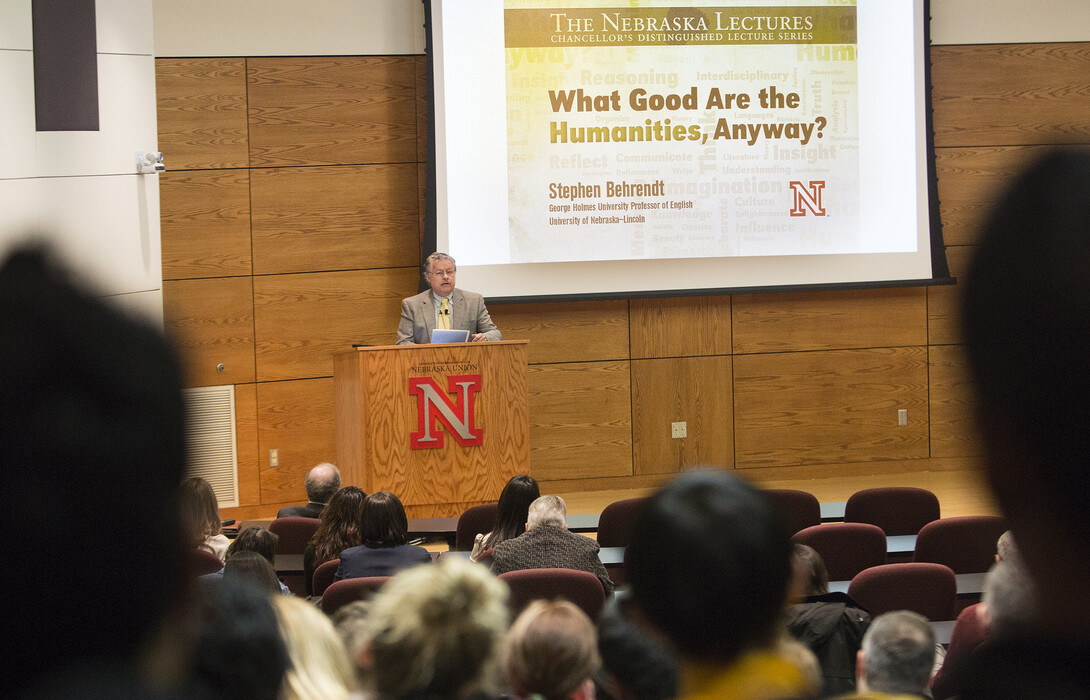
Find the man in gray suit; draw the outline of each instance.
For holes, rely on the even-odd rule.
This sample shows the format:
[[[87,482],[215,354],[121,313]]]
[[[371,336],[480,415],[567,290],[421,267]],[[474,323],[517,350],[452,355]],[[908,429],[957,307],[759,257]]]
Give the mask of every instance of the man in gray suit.
[[[490,317],[481,295],[455,288],[456,263],[452,256],[436,251],[427,257],[424,267],[424,275],[430,286],[429,290],[403,300],[401,318],[397,334],[397,345],[431,343],[431,331],[437,328],[445,328],[470,331],[472,342],[495,341],[502,340],[502,335]]]

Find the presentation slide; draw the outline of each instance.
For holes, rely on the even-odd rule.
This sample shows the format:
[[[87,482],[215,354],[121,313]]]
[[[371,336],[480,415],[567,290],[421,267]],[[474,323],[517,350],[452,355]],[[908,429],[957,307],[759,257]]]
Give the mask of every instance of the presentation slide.
[[[435,60],[438,244],[458,260],[461,286],[497,297],[850,283],[931,278],[926,170],[922,22],[919,0],[751,2],[551,0],[458,0],[433,7]]]

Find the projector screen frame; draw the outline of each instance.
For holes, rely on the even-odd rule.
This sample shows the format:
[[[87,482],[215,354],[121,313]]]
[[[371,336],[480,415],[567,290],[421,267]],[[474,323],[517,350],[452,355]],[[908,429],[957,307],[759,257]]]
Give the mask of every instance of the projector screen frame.
[[[921,0],[923,16],[922,28],[924,128],[928,230],[930,244],[931,278],[873,280],[748,286],[730,285],[718,287],[601,291],[553,294],[491,295],[487,297],[489,304],[502,304],[728,295],[741,294],[791,293],[821,291],[881,289],[955,285],[958,281],[951,276],[946,256],[938,194],[934,139],[931,77],[930,0]],[[438,219],[436,191],[437,181],[434,47],[432,5],[443,0],[422,0],[425,15],[427,108],[427,125],[428,131],[424,222],[420,259],[436,250]],[[422,291],[428,287],[422,278],[418,287]]]

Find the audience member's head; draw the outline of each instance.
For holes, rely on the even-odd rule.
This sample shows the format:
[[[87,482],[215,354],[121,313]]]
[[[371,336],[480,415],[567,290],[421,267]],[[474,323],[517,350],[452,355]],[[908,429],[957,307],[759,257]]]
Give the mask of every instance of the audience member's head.
[[[622,590],[606,602],[600,614],[597,627],[598,647],[602,659],[604,675],[603,682],[610,696],[619,700],[667,700],[678,696],[678,666],[673,652],[660,638],[648,634],[630,618],[629,611],[632,602],[629,595]]]
[[[79,287],[41,251],[21,248],[0,262],[0,476],[8,521],[20,526],[6,538],[5,556],[8,566],[31,573],[62,569],[77,576],[39,575],[29,587],[24,576],[7,575],[0,594],[6,601],[4,626],[19,633],[4,658],[0,688],[11,695],[75,665],[130,667],[168,610],[178,603],[186,577],[173,495],[183,473],[186,449],[180,369],[161,333],[149,324],[128,316]],[[119,535],[118,522],[130,525]]]
[[[265,593],[281,593],[280,584],[272,564],[261,554],[255,551],[244,550],[235,552],[226,562],[223,575],[224,581],[236,582],[242,585],[249,585]]]
[[[810,546],[796,543],[793,547],[792,554],[792,578],[788,600],[792,602],[800,602],[807,597],[828,594],[828,572],[823,559],[819,553]]]
[[[187,537],[187,544],[195,549],[209,537],[220,534],[222,527],[218,507],[217,497],[208,481],[199,477],[191,477],[183,480],[178,489],[178,498],[181,521]]]
[[[1049,631],[1055,634],[1085,633],[1090,624],[1090,600],[1074,592],[1083,590],[1090,571],[1090,481],[1085,474],[1090,445],[1088,396],[1090,392],[1090,372],[1086,371],[1083,349],[1090,340],[1090,288],[1085,275],[1090,266],[1090,154],[1056,150],[1033,163],[999,198],[985,225],[965,279],[962,300],[963,335],[978,405],[978,416],[985,448],[985,470],[1000,505],[1017,538],[1021,556],[1039,587],[1039,598]]]
[[[306,475],[304,484],[308,499],[310,502],[327,504],[334,493],[341,489],[341,475],[338,468],[333,464],[323,462],[312,468]]]
[[[361,527],[361,536],[363,543],[373,546],[389,547],[406,544],[408,539],[408,526],[407,517],[402,503],[396,495],[388,491],[379,491],[366,497],[363,508]]]
[[[895,694],[922,694],[929,682],[935,658],[936,640],[931,623],[925,618],[917,613],[901,610],[883,614],[873,619],[864,637],[859,655],[859,689]]]
[[[372,637],[369,653],[376,693],[389,698],[406,698],[411,696],[462,697],[475,690],[489,687],[496,682],[497,658],[500,642],[507,627],[506,586],[483,567],[457,557],[444,557],[434,566],[422,566],[404,570],[391,579],[373,599],[369,619]]]
[[[284,674],[291,663],[280,633],[270,596],[252,586],[233,581],[225,576],[223,584],[203,587],[191,622],[195,628],[194,652],[189,673],[188,696],[196,698],[235,698],[241,700],[271,700],[278,697]]]
[[[753,487],[723,472],[706,471],[683,474],[648,499],[638,512],[625,558],[626,577],[637,605],[649,622],[671,640],[686,660],[726,665],[750,649],[768,649],[773,644],[791,573],[791,543],[778,509]]]
[[[997,637],[1010,637],[1030,633],[1033,629],[1038,611],[1034,585],[1025,570],[1010,560],[1005,559],[992,566],[985,578],[982,600],[991,634]]]
[[[332,621],[342,641],[355,670],[359,688],[365,688],[371,686],[371,677],[369,669],[365,662],[365,653],[369,653],[369,646],[371,635],[369,624],[371,600],[358,600],[340,607],[332,616]]]
[[[504,487],[499,497],[496,526],[486,539],[484,545],[485,549],[493,547],[500,542],[519,536],[526,528],[529,507],[532,502],[540,496],[539,486],[532,476],[520,474],[511,478]]]
[[[291,660],[291,665],[284,677],[284,683],[280,696],[280,700],[345,700],[356,688],[355,672],[342,642],[328,617],[314,606],[300,599],[289,596],[274,596],[273,604],[281,635]]]
[[[235,553],[246,551],[256,552],[264,558],[271,564],[275,563],[274,559],[279,536],[275,533],[257,526],[252,526],[243,529],[230,544],[225,555],[225,562],[230,560]]]
[[[320,515],[320,521],[309,543],[314,549],[315,565],[337,558],[344,549],[362,544],[360,531],[366,494],[359,488],[354,486],[348,486],[340,489],[333,495]]]
[[[528,509],[526,528],[528,530],[544,526],[561,527],[566,529],[566,504],[562,498],[552,495],[546,495],[535,499],[530,505]]]
[[[1012,531],[1007,529],[1000,537],[997,542],[997,549],[996,560],[999,562],[1008,562],[1015,566],[1022,567],[1022,563],[1016,542]]]
[[[520,697],[540,696],[546,700],[565,700],[569,698],[594,698],[592,677],[601,664],[596,644],[595,628],[585,613],[571,602],[562,600],[552,601],[537,600],[530,603],[513,623],[507,635],[504,662],[505,673],[509,684]]]

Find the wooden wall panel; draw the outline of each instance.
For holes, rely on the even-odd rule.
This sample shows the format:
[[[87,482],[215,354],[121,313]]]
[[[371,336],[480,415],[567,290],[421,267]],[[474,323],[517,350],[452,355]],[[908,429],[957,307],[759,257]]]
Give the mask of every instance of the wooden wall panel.
[[[185,369],[187,386],[202,386],[249,383],[255,381],[253,297],[251,277],[163,281],[164,324],[166,332],[179,351]],[[216,367],[222,363],[225,371],[219,372]]]
[[[163,279],[171,279],[252,275],[250,227],[250,191],[248,170],[208,170],[204,171],[168,171],[159,175]]]
[[[1030,146],[949,148],[936,149],[936,165],[944,241],[947,246],[974,244],[990,207],[999,201],[1010,181],[1029,161],[1045,152],[1048,147]]]
[[[1051,144],[1087,140],[1090,135],[1090,90],[1086,89],[1090,66],[1090,42],[1073,43],[1012,44],[931,47],[935,141],[936,147],[1034,144]]]
[[[947,248],[946,253],[952,276],[956,277],[958,281],[956,285],[932,287],[928,288],[928,342],[932,345],[952,344],[961,342],[959,302],[961,292],[966,278],[966,274],[975,246],[953,246]]]
[[[333,382],[332,377],[299,381],[261,383],[257,385],[257,406],[261,493],[262,504],[305,503],[304,479],[307,471],[321,461],[333,461],[335,455]],[[269,463],[270,449],[278,449],[279,467],[271,467]]]
[[[383,268],[411,266],[418,263],[418,181],[416,164],[257,169],[252,170],[253,251],[255,275],[361,268]]]
[[[529,364],[627,359],[629,355],[629,325],[628,302],[624,300],[604,300],[589,302],[543,303],[527,304],[496,304],[488,306],[490,314],[502,333],[505,340],[529,340]]]
[[[158,147],[164,154],[164,162],[169,170],[232,168],[248,168],[248,136],[247,132],[245,58],[189,59],[161,59],[155,60],[158,134]]]
[[[631,409],[630,369],[628,361],[541,365],[531,365],[528,372],[530,415],[531,471],[536,479],[555,479],[606,476],[628,476],[632,474]]]
[[[634,474],[651,474],[672,473],[691,467],[711,465],[728,468],[734,465],[732,373],[732,358],[728,356],[636,360],[632,362],[633,468]],[[671,435],[671,422],[682,421],[687,423],[687,437],[675,440]]]
[[[427,155],[429,135],[428,125],[430,104],[430,92],[426,70],[427,61],[425,57],[419,56],[415,58],[413,67],[414,71],[416,96],[416,160],[421,163],[427,163]]]
[[[417,157],[416,56],[374,57],[293,57],[248,59],[250,158],[253,166],[280,166],[415,162]]]
[[[385,345],[394,344],[400,313],[400,300],[416,291],[417,268],[388,269],[254,277],[255,338],[258,382],[313,377],[332,376],[332,352],[349,348],[354,343]]]
[[[888,347],[926,344],[926,293],[923,288],[899,288],[894,289],[840,291],[786,294],[739,295],[732,298],[734,353],[757,353],[873,347]]]
[[[731,354],[731,297],[726,296],[635,299],[630,302],[632,358],[682,357]]]
[[[742,356],[734,357],[735,455],[737,468],[884,460],[928,457],[927,347],[902,347],[896,348]],[[897,426],[898,409],[907,409],[908,426]]]
[[[237,470],[239,491],[239,506],[256,506],[261,504],[260,489],[257,404],[257,384],[235,384],[235,419]]]
[[[929,349],[930,409],[931,424],[930,449],[932,458],[974,456],[982,455],[982,446],[974,424],[975,403],[962,346],[946,346],[934,346]]]

